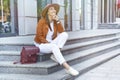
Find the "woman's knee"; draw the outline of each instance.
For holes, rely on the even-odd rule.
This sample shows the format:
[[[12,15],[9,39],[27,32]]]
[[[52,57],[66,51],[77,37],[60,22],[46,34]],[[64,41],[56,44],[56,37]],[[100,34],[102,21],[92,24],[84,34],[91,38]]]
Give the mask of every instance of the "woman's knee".
[[[64,36],[64,37],[68,38],[68,33],[67,32],[63,32],[60,34]]]
[[[51,48],[54,49],[59,48],[56,44],[51,44]]]

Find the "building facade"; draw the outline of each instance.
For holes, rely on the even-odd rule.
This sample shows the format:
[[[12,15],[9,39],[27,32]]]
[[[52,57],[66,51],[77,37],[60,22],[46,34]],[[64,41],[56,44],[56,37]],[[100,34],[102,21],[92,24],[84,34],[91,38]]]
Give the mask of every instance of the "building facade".
[[[119,2],[118,0],[0,0],[0,21],[0,37],[13,36],[32,35],[34,35],[36,31],[36,27],[37,23],[40,18],[40,14],[42,10],[45,6],[46,5],[50,3],[58,3],[60,6],[60,11],[58,15],[59,15],[61,21],[64,26],[65,30],[69,32],[69,31],[73,31],[88,30],[98,29],[98,24],[107,23],[112,23],[116,21],[116,17],[119,17],[119,7],[117,7]]]

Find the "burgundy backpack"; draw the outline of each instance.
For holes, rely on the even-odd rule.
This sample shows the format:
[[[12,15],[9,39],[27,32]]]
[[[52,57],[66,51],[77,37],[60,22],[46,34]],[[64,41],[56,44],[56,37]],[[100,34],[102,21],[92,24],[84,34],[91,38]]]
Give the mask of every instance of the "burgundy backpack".
[[[23,64],[32,63],[36,63],[37,61],[39,50],[39,48],[35,46],[24,46],[21,52],[21,57],[20,62]]]
[[[38,47],[34,46],[23,46],[20,56],[20,61],[21,64],[25,64],[36,63],[37,62],[38,54],[40,51]],[[19,62],[14,62],[14,64],[19,63]]]

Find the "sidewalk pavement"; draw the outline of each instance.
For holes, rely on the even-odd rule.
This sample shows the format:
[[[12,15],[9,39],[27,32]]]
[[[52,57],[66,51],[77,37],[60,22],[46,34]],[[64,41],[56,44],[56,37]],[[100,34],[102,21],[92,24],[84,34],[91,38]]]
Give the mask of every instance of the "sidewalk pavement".
[[[74,80],[120,80],[120,56],[117,57],[105,63],[90,71],[80,76],[76,79]]]

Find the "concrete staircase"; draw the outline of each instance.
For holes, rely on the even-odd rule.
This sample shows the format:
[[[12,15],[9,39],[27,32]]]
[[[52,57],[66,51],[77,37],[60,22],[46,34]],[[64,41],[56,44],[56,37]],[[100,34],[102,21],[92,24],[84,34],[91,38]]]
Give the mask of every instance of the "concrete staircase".
[[[87,30],[83,31],[73,32],[68,32],[69,36],[69,38],[66,44],[62,50],[62,52],[64,56],[68,63],[80,72],[80,75],[83,74],[88,71],[117,56],[120,55],[120,31],[118,30]],[[33,43],[22,42],[19,41],[17,42],[9,42],[8,40],[8,43],[4,41],[6,39],[4,38],[5,39],[0,39],[0,80],[73,80],[77,77],[74,77],[70,75],[65,73],[65,71],[62,66],[61,66],[57,63],[49,59],[50,55],[43,55],[41,54],[40,53],[38,62],[34,64],[13,64],[14,61],[19,61],[20,57],[20,52],[22,48],[23,45],[32,45]],[[11,39],[12,41],[12,38],[8,38]],[[18,45],[18,42],[21,42],[19,43]],[[22,39],[20,40],[22,41]]]
[[[120,29],[120,25],[117,23],[105,23],[103,24],[104,23],[97,25],[99,26],[98,29]]]

